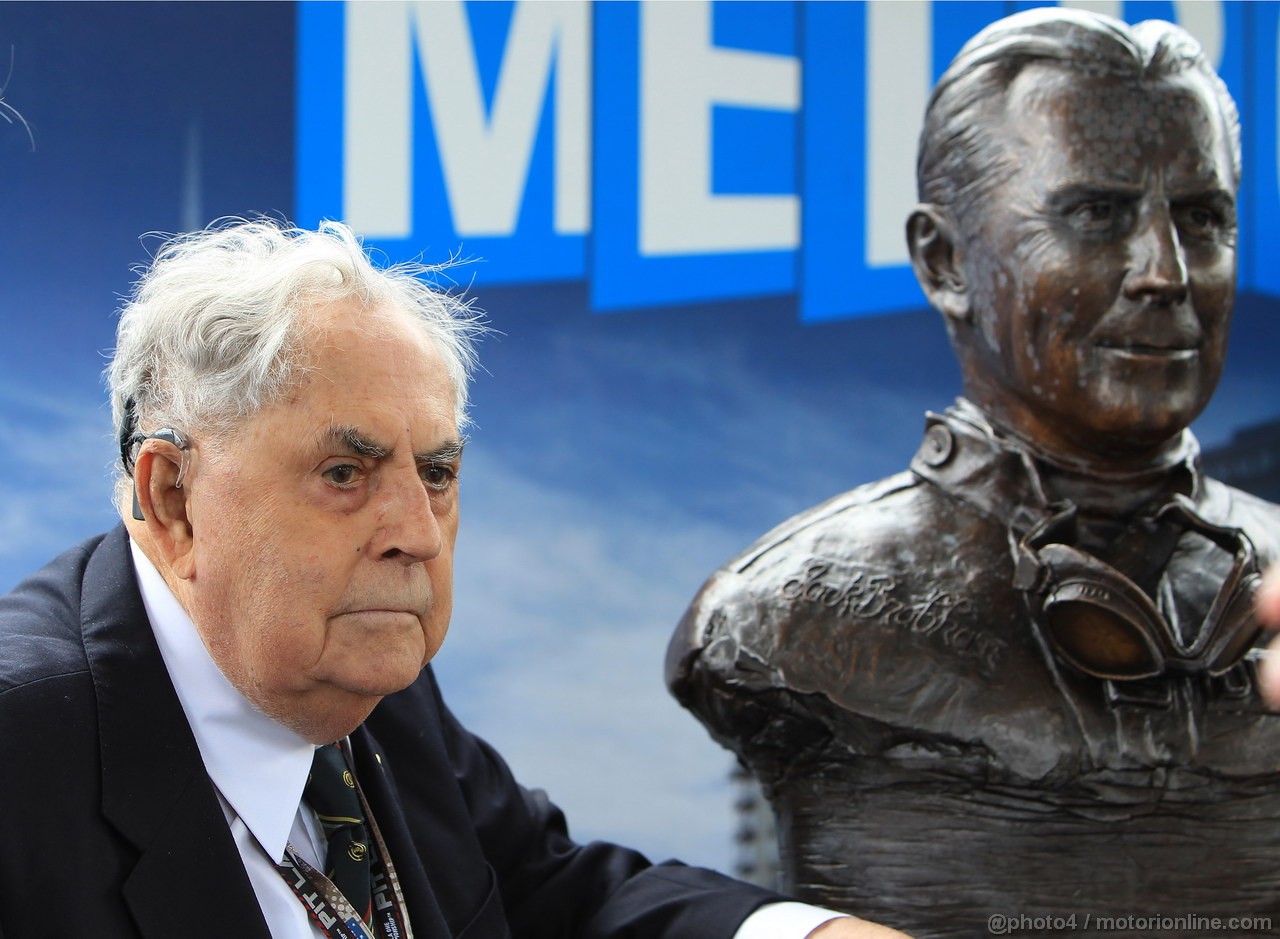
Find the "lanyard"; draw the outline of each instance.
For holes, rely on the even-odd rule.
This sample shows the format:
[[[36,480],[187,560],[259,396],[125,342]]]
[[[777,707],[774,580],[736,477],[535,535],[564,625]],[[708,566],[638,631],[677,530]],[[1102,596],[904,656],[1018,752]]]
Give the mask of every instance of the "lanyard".
[[[414,939],[398,878],[382,837],[364,795],[357,782],[357,792],[365,811],[365,817],[374,842],[371,851],[372,928],[363,921],[347,899],[331,881],[299,855],[291,843],[287,843],[283,862],[277,865],[278,871],[307,909],[311,918],[330,939]]]

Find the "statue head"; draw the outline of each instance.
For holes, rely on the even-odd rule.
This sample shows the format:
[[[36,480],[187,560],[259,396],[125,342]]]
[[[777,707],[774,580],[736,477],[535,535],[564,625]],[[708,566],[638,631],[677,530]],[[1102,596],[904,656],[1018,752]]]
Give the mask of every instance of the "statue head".
[[[1236,194],[1240,173],[1239,125],[1235,104],[1193,37],[1172,24],[1152,20],[1132,27],[1111,18],[1048,7],[998,20],[967,43],[936,86],[926,116],[918,160],[919,199],[908,223],[908,239],[916,274],[931,303],[943,313],[962,371],[965,394],[1003,428],[1048,452],[1095,461],[1142,463],[1176,444],[1184,428],[1204,409],[1222,373],[1236,274]]]

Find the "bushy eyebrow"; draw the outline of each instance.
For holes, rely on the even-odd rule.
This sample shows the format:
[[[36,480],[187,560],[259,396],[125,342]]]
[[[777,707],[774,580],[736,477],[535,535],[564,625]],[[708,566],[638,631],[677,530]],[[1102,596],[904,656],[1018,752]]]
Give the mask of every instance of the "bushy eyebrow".
[[[347,425],[332,425],[322,436],[321,442],[325,449],[338,448],[355,455],[376,459],[384,459],[391,454],[393,448],[380,445],[354,427]]]
[[[394,447],[378,443],[357,428],[349,425],[333,425],[322,435],[321,444],[324,449],[339,449],[355,455],[378,460],[386,459],[393,455]],[[465,437],[454,437],[446,440],[432,450],[415,454],[415,463],[420,464],[447,463],[459,460],[466,443]]]
[[[435,464],[450,463],[459,460],[468,441],[464,436],[447,440],[438,447],[426,453],[415,454],[415,459],[419,464],[430,463]]]

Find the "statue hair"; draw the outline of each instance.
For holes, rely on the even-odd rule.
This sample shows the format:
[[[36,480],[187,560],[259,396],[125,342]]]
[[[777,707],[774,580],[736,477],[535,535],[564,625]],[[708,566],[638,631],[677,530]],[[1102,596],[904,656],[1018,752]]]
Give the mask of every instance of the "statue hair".
[[[991,131],[992,117],[1002,105],[1013,81],[1026,66],[1038,62],[1084,73],[1157,80],[1194,72],[1203,77],[1213,92],[1229,139],[1235,180],[1238,186],[1241,170],[1240,122],[1236,104],[1195,38],[1175,24],[1152,19],[1132,26],[1113,18],[1067,8],[1039,8],[1009,16],[988,26],[966,43],[936,85],[927,108],[919,146],[917,169],[918,196],[921,201],[952,207],[961,217],[973,201],[1013,169]]]

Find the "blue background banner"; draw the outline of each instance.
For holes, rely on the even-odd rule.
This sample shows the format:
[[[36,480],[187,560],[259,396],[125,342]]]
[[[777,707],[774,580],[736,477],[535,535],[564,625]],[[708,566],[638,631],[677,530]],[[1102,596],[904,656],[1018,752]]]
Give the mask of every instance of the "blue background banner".
[[[0,432],[11,454],[0,502],[0,589],[65,547],[109,525],[113,434],[99,379],[121,297],[157,242],[139,235],[196,228],[219,216],[270,213],[310,225],[327,216],[350,219],[389,258],[466,259],[448,273],[487,313],[494,331],[484,343],[465,468],[455,622],[437,664],[455,710],[506,754],[524,782],[549,789],[580,838],[608,837],[728,870],[733,862],[729,759],[665,693],[660,675],[666,639],[705,575],[772,525],[836,493],[905,468],[929,410],[948,406],[960,385],[940,317],[928,309],[904,261],[903,226],[913,198],[915,142],[927,88],[968,34],[1023,3],[459,3],[443,0],[421,6],[392,3],[0,3],[0,78],[12,70],[0,96],[30,124],[0,122],[0,212],[6,226],[0,261]],[[1207,449],[1280,415],[1280,301],[1269,236],[1277,221],[1277,9],[1274,3],[1128,3],[1109,5],[1128,19],[1179,15],[1220,58],[1222,72],[1241,106],[1246,134],[1240,298],[1227,374],[1196,430]]]

